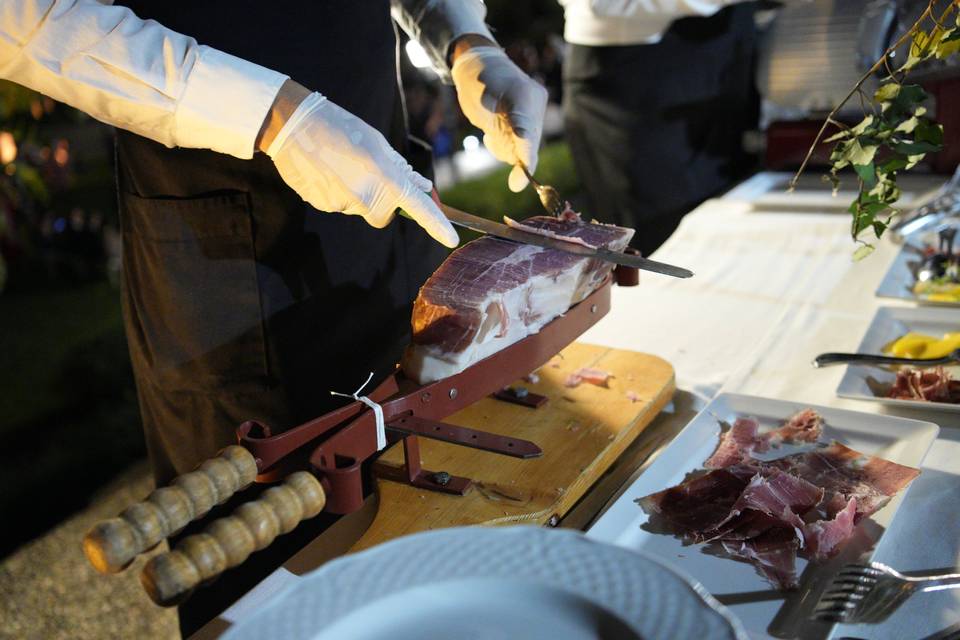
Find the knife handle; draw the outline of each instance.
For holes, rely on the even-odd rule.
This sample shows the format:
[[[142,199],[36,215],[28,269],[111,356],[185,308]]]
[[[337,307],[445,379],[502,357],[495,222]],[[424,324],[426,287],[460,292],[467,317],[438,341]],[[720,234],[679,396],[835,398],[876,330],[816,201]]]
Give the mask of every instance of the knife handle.
[[[154,490],[145,501],[130,506],[117,517],[97,523],[84,538],[83,547],[86,557],[99,573],[115,573],[125,568],[140,554],[181,529],[189,523],[205,515],[214,506],[222,503],[254,481],[258,472],[256,462],[252,454],[241,446],[233,445],[222,450],[217,457],[208,459],[194,471],[175,478],[170,485]]]
[[[325,503],[325,493],[318,479],[311,472],[299,471],[289,475],[282,484],[267,489],[259,499],[240,505],[231,515],[215,520],[203,532],[187,536],[177,544],[174,550],[154,556],[145,565],[140,577],[142,586],[153,601],[160,606],[172,606],[186,599],[197,586],[213,580],[223,572],[241,564],[253,553],[270,545],[278,536],[291,531],[302,521],[313,517],[321,512]]]

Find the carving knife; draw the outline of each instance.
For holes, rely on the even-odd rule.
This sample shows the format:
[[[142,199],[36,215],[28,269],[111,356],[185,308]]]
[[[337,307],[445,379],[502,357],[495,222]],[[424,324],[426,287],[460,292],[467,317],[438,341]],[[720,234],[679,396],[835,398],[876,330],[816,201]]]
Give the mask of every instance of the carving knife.
[[[593,248],[510,227],[510,226],[467,213],[438,202],[440,208],[451,223],[481,233],[522,243],[553,249],[588,258],[592,258],[680,278],[690,278],[694,273],[684,268],[652,260],[639,256],[602,248]]]

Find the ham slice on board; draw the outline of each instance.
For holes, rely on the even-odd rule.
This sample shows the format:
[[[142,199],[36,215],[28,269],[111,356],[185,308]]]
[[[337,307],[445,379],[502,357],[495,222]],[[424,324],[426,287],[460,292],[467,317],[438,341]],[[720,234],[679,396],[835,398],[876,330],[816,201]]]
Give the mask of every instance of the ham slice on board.
[[[405,353],[401,365],[407,377],[424,384],[456,374],[472,364],[534,333],[599,287],[612,269],[612,264],[563,252],[486,236],[473,241],[454,251],[422,287],[415,302],[412,318],[412,343]],[[547,231],[553,235],[575,238],[589,245],[619,251],[626,247],[635,231],[620,227],[540,216],[524,220],[523,225]]]

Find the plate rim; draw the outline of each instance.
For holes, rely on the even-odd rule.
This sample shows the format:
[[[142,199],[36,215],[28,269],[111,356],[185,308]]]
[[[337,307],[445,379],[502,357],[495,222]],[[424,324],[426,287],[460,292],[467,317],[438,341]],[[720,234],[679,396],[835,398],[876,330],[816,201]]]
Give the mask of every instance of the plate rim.
[[[565,529],[552,529],[531,525],[491,526],[472,525],[429,530],[402,536],[358,552],[338,557],[304,575],[300,579],[281,590],[258,611],[233,625],[224,632],[223,638],[237,640],[243,639],[244,627],[253,625],[257,619],[266,616],[296,591],[309,588],[311,584],[320,583],[330,590],[329,582],[324,582],[324,577],[334,577],[348,567],[355,571],[371,563],[375,564],[379,556],[395,554],[407,545],[436,544],[438,538],[453,537],[459,540],[462,535],[499,535],[507,533],[535,536],[547,535],[565,539],[567,545],[576,541],[589,544],[603,553],[628,554],[656,566],[662,571],[676,577],[686,588],[702,609],[716,615],[725,622],[731,638],[738,640],[748,640],[748,636],[741,622],[732,612],[719,602],[698,582],[686,573],[647,553],[633,551],[614,545],[590,539],[583,532]],[[563,590],[572,595],[589,599],[585,594],[556,585],[537,577],[528,577],[533,582]],[[617,616],[617,611],[608,604],[599,600],[591,601]],[[489,578],[492,576],[472,576],[468,574],[459,574],[449,578],[459,580],[475,577]],[[348,615],[364,604],[360,603],[357,607],[346,608],[341,615]],[[439,584],[444,581],[438,579],[410,586],[418,587],[431,583]],[[513,578],[523,580],[523,576],[504,574],[501,578]],[[440,549],[448,549],[456,545],[441,545]],[[393,594],[384,592],[383,598]]]
[[[938,322],[939,320],[926,320],[920,316],[944,316],[944,322],[957,315],[957,324],[960,328],[960,312],[945,304],[939,305],[907,306],[879,306],[863,333],[856,349],[857,354],[869,350],[868,337],[883,320],[905,321],[914,320],[929,322]],[[837,397],[873,402],[883,405],[899,407],[916,410],[942,411],[952,413],[960,412],[960,404],[940,402],[923,402],[911,400],[887,398],[847,390],[857,378],[854,372],[856,366],[847,364],[835,391]]]

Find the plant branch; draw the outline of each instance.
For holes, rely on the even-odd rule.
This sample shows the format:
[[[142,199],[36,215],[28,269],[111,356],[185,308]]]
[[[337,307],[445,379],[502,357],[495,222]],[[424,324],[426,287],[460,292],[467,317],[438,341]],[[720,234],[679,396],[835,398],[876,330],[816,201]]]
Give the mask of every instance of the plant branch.
[[[918,31],[925,20],[932,16],[935,0],[930,0],[927,7],[911,28],[904,33],[898,40],[885,50],[881,58],[869,68],[840,103],[828,114],[809,149],[801,165],[787,186],[790,191],[794,190],[802,174],[830,124],[835,121],[835,117],[845,105],[861,88],[864,83],[877,71],[886,64],[887,57],[893,52],[900,47]],[[952,0],[942,19],[945,19],[949,12],[953,10],[953,5],[960,0]]]

